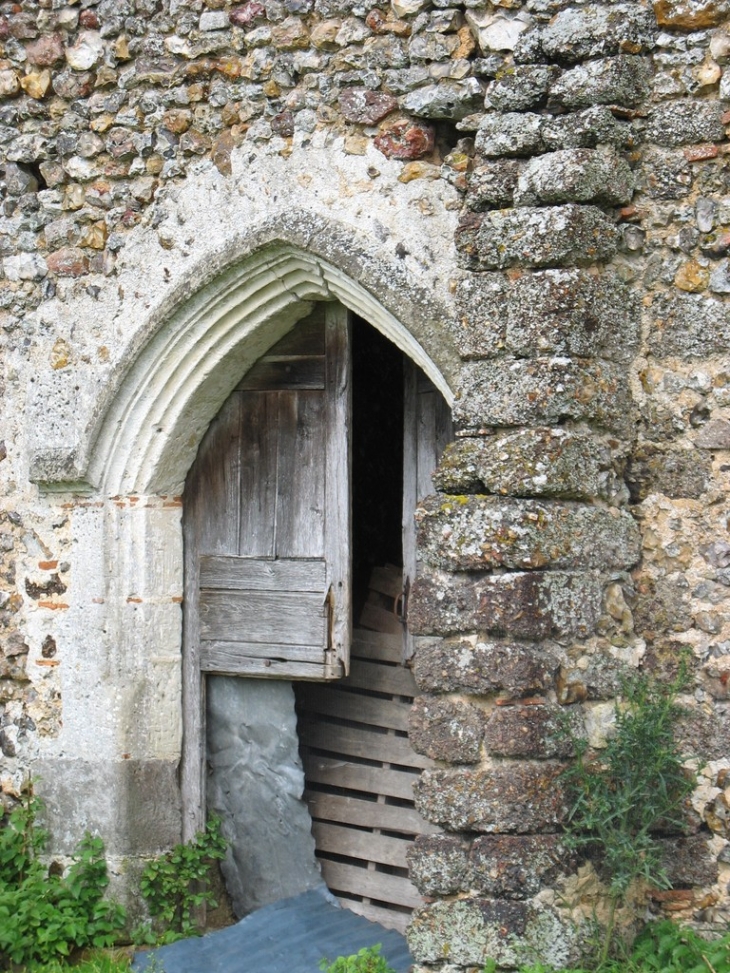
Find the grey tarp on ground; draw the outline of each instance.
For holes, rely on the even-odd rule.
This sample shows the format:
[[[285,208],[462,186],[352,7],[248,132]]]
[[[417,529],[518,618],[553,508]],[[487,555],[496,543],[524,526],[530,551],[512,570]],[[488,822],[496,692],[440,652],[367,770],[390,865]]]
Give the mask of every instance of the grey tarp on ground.
[[[271,904],[255,911],[234,925],[199,938],[187,939],[153,951],[137,954],[133,966],[136,971],[144,971],[154,956],[154,973],[318,973],[320,960],[324,957],[333,960],[340,955],[350,955],[363,947],[382,943],[382,954],[397,973],[406,973],[412,962],[403,936],[340,907],[326,889],[317,889]]]

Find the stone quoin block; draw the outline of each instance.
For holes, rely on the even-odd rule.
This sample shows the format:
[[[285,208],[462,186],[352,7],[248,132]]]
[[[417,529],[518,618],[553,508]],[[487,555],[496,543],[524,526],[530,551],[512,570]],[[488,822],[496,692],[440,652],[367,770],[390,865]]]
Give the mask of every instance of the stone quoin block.
[[[492,576],[446,575],[423,574],[415,580],[411,593],[408,611],[409,628],[416,635],[447,635],[473,631],[519,639],[536,640],[563,635],[586,636],[594,630],[601,610],[602,585],[598,577],[589,572],[576,573],[552,571],[537,574],[517,572]]]
[[[407,932],[409,949],[417,963],[437,963],[447,956],[451,968],[463,966],[481,969],[488,959],[495,960],[499,969],[513,969],[533,961],[536,955],[557,969],[575,965],[580,955],[581,930],[548,907],[530,903],[474,898],[432,904],[417,912]]]
[[[542,568],[623,569],[632,567],[639,559],[640,543],[638,526],[628,512],[559,501],[547,502],[476,495],[470,496],[434,495],[420,502],[415,514],[419,548],[424,559],[436,567],[454,571],[485,570],[502,567],[514,570]]]
[[[625,107],[633,107],[645,100],[650,89],[651,67],[648,58],[620,55],[615,57],[591,61],[568,70],[551,85],[548,101],[548,110],[575,110],[597,105],[619,105]]]
[[[467,843],[457,837],[449,835],[419,835],[408,850],[407,855],[410,879],[424,896],[445,895],[453,894],[466,888],[470,869]]]
[[[546,99],[550,83],[559,73],[559,69],[543,65],[522,65],[500,75],[498,79],[491,83],[487,91],[486,106],[501,112],[520,112],[538,108]]]
[[[594,437],[585,433],[573,433],[563,429],[528,429],[504,435],[462,438],[447,446],[431,479],[437,490],[446,493],[487,493],[523,497],[546,497],[587,499],[608,494],[613,477],[609,472],[611,463],[610,450]]]
[[[553,706],[530,704],[496,708],[490,715],[483,730],[484,745],[491,756],[534,759],[565,758],[572,756],[573,746],[562,730],[561,715]]]
[[[475,212],[481,212],[488,209],[512,206],[513,195],[516,188],[521,164],[519,159],[503,159],[487,160],[467,174],[466,206]]]
[[[551,424],[560,425],[566,420],[583,421],[628,439],[632,430],[632,403],[626,368],[614,363],[557,357],[468,363],[463,366],[453,413],[456,429],[477,434],[485,428]]]
[[[443,760],[453,764],[475,763],[479,760],[485,721],[482,712],[475,707],[462,702],[433,697],[420,696],[415,699],[409,717],[409,740],[415,751],[437,760]]]
[[[413,666],[415,679],[420,689],[430,692],[468,692],[486,696],[503,690],[513,697],[528,696],[546,692],[553,687],[558,665],[557,660],[546,650],[530,645],[502,642],[472,642],[456,639],[426,643],[419,639]]]
[[[529,156],[542,149],[542,141],[540,132],[543,121],[542,116],[532,113],[509,112],[504,114],[492,113],[488,114],[481,120],[475,139],[475,146],[477,153],[487,157],[514,156]]]
[[[546,761],[538,764],[512,762],[485,769],[425,770],[414,787],[416,807],[426,819],[450,831],[469,831],[489,833],[534,833],[555,831],[562,822],[566,813],[565,800],[559,780],[563,764]]]
[[[596,357],[616,361],[629,361],[636,355],[640,322],[640,307],[633,292],[610,270],[597,275],[585,270],[567,268],[524,272],[512,278],[500,273],[464,274],[457,281],[455,294],[459,321],[455,335],[461,356],[466,359],[490,358],[502,354],[526,357],[549,354],[583,357]]]
[[[689,294],[667,293],[656,294],[648,311],[650,327],[648,342],[650,353],[659,358],[697,359],[725,353],[730,343],[730,304],[718,299]]]
[[[468,857],[468,875],[472,889],[483,895],[513,899],[525,899],[536,895],[543,887],[552,885],[559,877],[571,873],[577,865],[576,856],[567,849],[560,836],[555,834],[540,835],[486,835],[475,838]]]
[[[606,206],[625,204],[631,200],[634,188],[634,176],[627,163],[612,149],[599,150],[591,149],[564,149],[537,157],[528,162],[520,174],[514,196],[515,206],[528,206],[571,202],[586,203],[595,203]]]
[[[561,10],[539,31],[540,47],[547,58],[565,63],[573,63],[593,58],[626,52],[637,54],[652,47],[657,30],[651,11],[632,3],[592,4],[588,7]]]
[[[578,111],[553,117],[546,114],[540,131],[545,151],[572,148],[594,148],[599,145],[618,147],[632,145],[634,141],[634,133],[630,125],[615,118],[608,106],[598,105]]]
[[[571,204],[561,206],[541,207],[527,207],[486,213],[478,219],[473,216],[462,223],[456,237],[457,248],[466,267],[470,269],[498,270],[518,266],[528,268],[559,267],[569,265],[581,266],[606,261],[612,257],[617,250],[618,234],[615,225],[596,206]]]

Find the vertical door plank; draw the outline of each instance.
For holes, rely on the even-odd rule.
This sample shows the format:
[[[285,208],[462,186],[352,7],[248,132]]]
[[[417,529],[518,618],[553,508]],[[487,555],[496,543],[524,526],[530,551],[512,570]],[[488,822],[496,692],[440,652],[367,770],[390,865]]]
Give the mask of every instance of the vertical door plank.
[[[275,552],[274,541],[275,534],[276,482],[279,431],[277,412],[276,393],[243,391],[233,395],[240,400],[241,419],[240,460],[240,490],[237,498],[239,510],[239,530],[235,549],[224,552],[261,557],[273,557]],[[206,549],[203,553],[217,553]]]
[[[325,415],[325,395],[323,391],[305,391],[288,390],[277,392],[279,437],[276,487],[277,493],[275,555],[278,559],[295,557],[320,558],[324,556],[325,538],[325,452],[326,448]]]
[[[342,304],[330,303],[325,308],[326,358],[326,508],[325,557],[327,564],[331,619],[330,645],[335,659],[340,664],[334,666],[332,675],[347,674],[349,667],[349,652],[352,635],[351,574],[351,486],[350,468],[351,355],[350,346],[351,325],[350,314]]]

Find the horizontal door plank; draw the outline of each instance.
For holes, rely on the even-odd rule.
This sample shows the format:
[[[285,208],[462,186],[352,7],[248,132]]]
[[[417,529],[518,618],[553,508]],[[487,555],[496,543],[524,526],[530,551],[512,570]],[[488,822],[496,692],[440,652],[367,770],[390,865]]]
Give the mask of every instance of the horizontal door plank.
[[[305,797],[312,817],[323,820],[402,833],[410,835],[438,833],[438,829],[424,820],[415,809],[319,792],[307,791]]]
[[[348,678],[342,682],[344,686],[364,689],[412,698],[416,696],[418,692],[412,671],[402,666],[384,665],[380,663],[359,659],[353,659]]]
[[[380,698],[342,691],[335,691],[330,687],[311,687],[306,698],[307,711],[322,715],[335,717],[379,727],[404,731],[408,730],[408,718],[411,708],[411,703]]]
[[[413,841],[407,839],[403,839],[362,831],[325,821],[314,821],[312,830],[318,850],[365,861],[371,861],[406,869],[408,866],[406,854]]]
[[[390,734],[374,732],[364,728],[342,726],[309,720],[304,717],[300,722],[300,737],[302,742],[308,746],[338,754],[376,760],[413,768],[430,768],[435,766],[435,762],[426,756],[418,754],[413,750],[407,738],[394,736]]]
[[[415,771],[396,770],[351,762],[335,757],[326,757],[309,753],[304,755],[305,774],[309,782],[339,787],[346,789],[413,801],[413,785],[420,775]]]
[[[223,555],[202,555],[200,559],[200,588],[205,589],[225,589],[232,590],[321,592],[324,601],[326,578],[326,567],[324,559],[294,558],[280,559]]]
[[[408,879],[375,870],[371,870],[325,859],[320,859],[323,877],[328,887],[335,892],[348,892],[384,902],[415,908],[423,904],[423,900],[417,890]]]
[[[244,676],[250,678],[275,678],[293,680],[318,681],[337,679],[342,676],[342,668],[339,662],[330,663],[323,661],[316,663],[299,662],[294,660],[242,658],[235,663],[226,664],[215,658],[202,660],[201,671],[221,675]]]
[[[402,665],[403,647],[403,640],[402,633],[392,634],[370,631],[358,628],[353,633],[352,656],[361,658],[377,660]]]
[[[326,613],[321,594],[305,592],[254,592],[207,590],[201,590],[199,606],[200,636],[202,640],[231,642],[243,638],[247,641],[281,644],[326,646],[327,636]]]
[[[393,929],[405,935],[410,918],[410,912],[401,912],[352,899],[342,897],[338,899],[342,906],[372,922],[376,922],[385,928]]]
[[[239,641],[201,640],[201,652],[202,668],[206,669],[206,664],[214,664],[219,667],[230,664],[235,666],[238,660],[247,659],[258,659],[285,660],[301,662],[320,663],[324,660],[324,650],[322,646],[300,645],[282,645],[278,643],[254,643]]]

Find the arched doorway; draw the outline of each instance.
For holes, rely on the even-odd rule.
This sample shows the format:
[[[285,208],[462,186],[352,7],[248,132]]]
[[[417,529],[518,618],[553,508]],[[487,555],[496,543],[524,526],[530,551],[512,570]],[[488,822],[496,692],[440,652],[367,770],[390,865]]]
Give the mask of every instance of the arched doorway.
[[[405,847],[426,824],[417,820],[409,788],[425,761],[409,749],[406,718],[415,689],[405,662],[410,650],[399,615],[416,567],[412,515],[417,497],[430,491],[430,472],[451,431],[447,405],[429,381],[393,344],[338,303],[320,304],[266,352],[239,382],[206,433],[186,482],[184,512],[186,582],[185,647],[189,678],[198,678],[197,711],[186,713],[186,728],[199,727],[201,787],[208,795],[208,805],[225,816],[233,850],[227,877],[238,913],[311,886],[319,880],[315,852],[328,885],[357,910],[400,926],[418,899],[405,874]],[[299,800],[302,788],[292,684],[296,685],[309,807],[315,820],[313,840],[307,807]],[[330,691],[327,683],[347,676],[353,650],[353,674]]]

